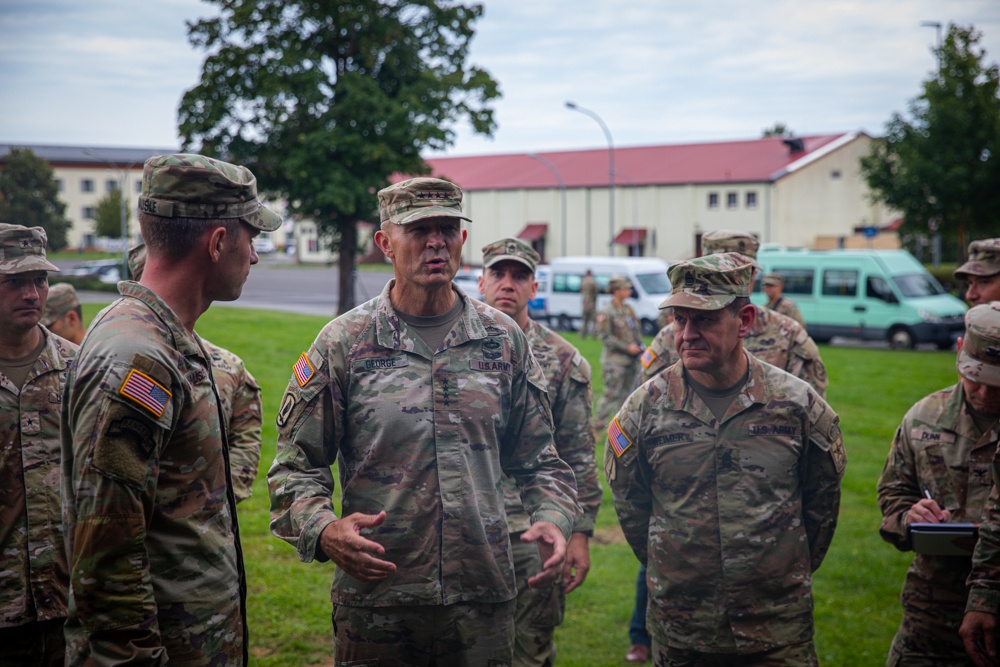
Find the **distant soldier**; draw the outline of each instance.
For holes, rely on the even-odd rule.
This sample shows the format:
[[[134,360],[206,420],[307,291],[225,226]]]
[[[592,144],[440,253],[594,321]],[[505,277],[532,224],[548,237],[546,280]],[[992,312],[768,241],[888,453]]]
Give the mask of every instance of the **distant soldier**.
[[[145,162],[138,206],[140,229],[149,251],[141,282],[121,281],[118,286],[122,296],[94,318],[67,383],[67,406],[62,426],[64,511],[70,558],[70,609],[66,624],[67,666],[129,664],[227,667],[247,664],[246,586],[228,446],[209,359],[194,327],[213,301],[237,300],[257,256],[252,241],[262,231],[275,231],[282,219],[260,204],[255,176],[246,168],[192,153],[155,156]]]
[[[81,343],[87,329],[83,323],[82,309],[78,296],[74,287],[67,283],[61,283],[50,286],[44,314],[41,323],[52,332],[78,345]]]
[[[45,257],[46,234],[42,228],[0,223],[0,574],[0,666],[62,666],[65,652],[63,626],[67,612],[67,593],[69,577],[60,512],[60,428],[63,388],[69,366],[77,354],[77,346],[39,326],[48,293],[48,272],[60,270]]]
[[[1000,237],[975,241],[969,244],[967,261],[954,271],[955,278],[963,279],[967,282],[966,299],[973,306],[1000,300]]]
[[[201,338],[202,343],[210,358],[214,380],[220,401],[228,438],[232,486],[238,503],[252,496],[253,484],[258,474],[262,442],[262,411],[261,388],[240,357],[230,351]],[[129,268],[134,280],[139,281],[144,271],[146,259],[146,247],[144,243],[130,249],[128,257]]]
[[[520,239],[505,238],[483,247],[483,274],[479,279],[479,288],[487,304],[510,316],[526,334],[533,355],[541,367],[546,380],[555,426],[554,437],[557,453],[574,470],[577,486],[577,500],[583,511],[578,517],[568,544],[562,581],[542,588],[530,588],[526,582],[542,569],[537,545],[520,541],[520,535],[530,527],[530,518],[523,508],[515,480],[508,476],[504,477],[505,502],[517,583],[517,609],[515,613],[514,665],[518,667],[554,665],[556,656],[553,631],[562,621],[565,608],[565,595],[583,583],[590,568],[589,544],[602,495],[597,479],[594,437],[589,427],[592,409],[591,370],[589,363],[567,340],[529,317],[527,305],[537,291],[535,272],[541,256]]]
[[[617,275],[610,279],[609,284],[612,299],[601,312],[598,318],[599,335],[603,345],[601,361],[605,389],[597,404],[597,426],[602,431],[609,419],[634,389],[640,370],[639,355],[643,354],[644,346],[641,335],[641,325],[633,310],[625,301],[632,293],[631,283],[626,276]]]
[[[591,270],[587,269],[583,278],[580,289],[582,300],[582,311],[581,338],[585,339],[587,335],[596,336],[595,332],[597,300],[600,290]]]
[[[952,521],[982,523],[993,481],[990,469],[1000,438],[997,421],[1000,416],[1000,359],[993,352],[1000,348],[1000,304],[975,306],[965,314],[966,338],[957,360],[960,382],[924,397],[909,409],[897,430],[876,491],[883,518],[880,530],[882,538],[904,552],[914,549],[908,529],[912,523],[942,523]],[[914,554],[902,591],[903,618],[892,643],[887,664],[914,667],[962,667],[972,664],[958,633],[965,611],[968,592],[966,581],[972,568],[971,545],[969,555],[940,555]]]
[[[745,256],[726,252],[670,266],[671,292],[663,306],[673,308],[681,362],[652,378],[629,397],[606,431],[605,470],[622,530],[638,559],[648,567],[649,604],[648,627],[653,639],[653,665],[675,667],[757,665],[798,667],[819,665],[814,645],[812,578],[828,551],[837,521],[846,457],[836,414],[808,384],[744,352],[741,341],[751,329],[757,310],[749,302],[753,269]]]
[[[796,303],[791,299],[783,295],[783,291],[784,279],[780,274],[772,273],[764,276],[762,280],[763,290],[768,299],[766,307],[793,319],[805,328],[806,324]]]
[[[755,306],[757,313],[751,329],[743,343],[745,349],[756,357],[808,382],[821,396],[825,395],[828,379],[818,348],[803,326],[791,318],[771,310]],[[646,381],[679,360],[672,325],[660,330],[640,359],[643,367],[642,382]],[[736,252],[752,260],[755,271],[759,269],[756,259],[758,243],[752,235],[741,231],[721,230],[703,235],[703,248],[705,253]]]

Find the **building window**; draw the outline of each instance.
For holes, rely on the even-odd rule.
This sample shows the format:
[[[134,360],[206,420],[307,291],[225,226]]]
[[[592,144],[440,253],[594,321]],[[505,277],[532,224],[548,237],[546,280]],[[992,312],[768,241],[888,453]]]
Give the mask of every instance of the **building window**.
[[[81,192],[89,193],[94,191],[94,181],[91,179],[81,179]]]
[[[118,188],[118,181],[113,179],[107,179],[106,182],[106,192],[110,193],[116,191]]]
[[[837,180],[841,179],[842,174],[840,170],[839,169],[835,169],[831,171],[830,176],[832,180]]]
[[[727,192],[727,208],[734,209],[738,207],[738,194],[735,192]]]
[[[142,187],[142,183],[141,179],[135,181],[135,190],[136,194],[141,193]]]
[[[91,220],[95,218],[95,211],[94,207],[89,206],[85,206],[82,210],[82,215],[83,219],[87,220]]]
[[[708,195],[708,209],[717,209],[719,206],[719,197],[718,193],[714,192],[710,192]]]
[[[56,186],[58,191],[62,192],[64,188],[64,184],[62,179],[55,179]]]
[[[757,206],[757,193],[754,191],[748,191],[745,196],[745,207],[748,209],[755,209]]]

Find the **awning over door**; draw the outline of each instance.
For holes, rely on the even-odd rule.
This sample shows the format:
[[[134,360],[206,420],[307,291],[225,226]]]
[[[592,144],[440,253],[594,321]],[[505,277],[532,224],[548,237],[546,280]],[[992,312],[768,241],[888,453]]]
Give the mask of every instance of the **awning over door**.
[[[613,243],[626,246],[643,243],[645,241],[647,234],[647,229],[641,228],[628,228],[620,231],[615,238]]]
[[[548,223],[528,223],[525,227],[518,235],[517,238],[530,242],[536,241],[545,237],[547,233]]]

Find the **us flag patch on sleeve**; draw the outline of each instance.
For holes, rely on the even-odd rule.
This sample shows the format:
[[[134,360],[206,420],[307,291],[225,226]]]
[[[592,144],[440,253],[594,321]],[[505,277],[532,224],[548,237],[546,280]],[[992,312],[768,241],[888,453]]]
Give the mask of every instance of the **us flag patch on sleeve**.
[[[648,368],[658,356],[647,346],[640,357],[640,360],[644,368]]]
[[[300,387],[304,387],[314,376],[315,371],[306,353],[303,352],[293,366],[293,373]]]
[[[632,441],[625,433],[621,427],[617,417],[608,425],[607,434],[608,440],[617,457],[621,457],[626,450],[632,445]]]
[[[158,417],[162,416],[165,410],[167,401],[172,397],[171,392],[149,376],[135,369],[131,369],[125,379],[119,390],[119,394],[141,405]]]

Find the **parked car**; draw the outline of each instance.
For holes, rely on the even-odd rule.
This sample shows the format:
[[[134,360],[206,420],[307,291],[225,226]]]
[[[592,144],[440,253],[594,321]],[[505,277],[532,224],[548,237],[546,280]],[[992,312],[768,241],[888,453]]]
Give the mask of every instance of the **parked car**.
[[[478,279],[482,274],[482,268],[474,268],[472,269],[460,269],[454,278],[453,281],[467,296],[482,301],[482,296],[479,292]]]
[[[544,264],[536,266],[535,277],[538,287],[536,297],[528,302],[528,308],[529,318],[547,323],[549,319],[548,316],[547,299],[548,283],[550,275],[550,267]]]
[[[825,342],[836,336],[874,340],[887,340],[893,349],[909,349],[918,343],[932,343],[943,349],[949,348],[964,331],[964,314],[967,308],[963,302],[945,291],[933,276],[909,253],[903,250],[837,250],[819,251],[767,248],[758,252],[757,260],[766,273],[779,273],[784,279],[784,294],[796,302],[806,322],[809,334],[818,342]],[[760,304],[767,303],[757,280],[752,301]]]
[[[273,239],[270,234],[266,232],[263,232],[254,239],[254,248],[258,255],[263,254],[270,254],[276,252],[277,247]]]
[[[73,276],[83,278],[98,278],[101,282],[109,284],[116,284],[120,279],[120,260],[114,259],[98,260],[82,263],[70,268],[62,270],[59,275],[68,276]]]

